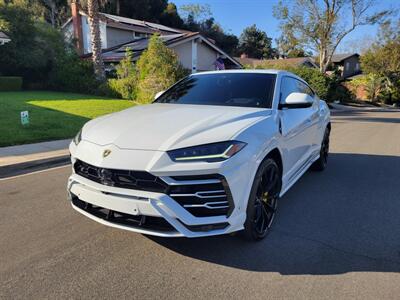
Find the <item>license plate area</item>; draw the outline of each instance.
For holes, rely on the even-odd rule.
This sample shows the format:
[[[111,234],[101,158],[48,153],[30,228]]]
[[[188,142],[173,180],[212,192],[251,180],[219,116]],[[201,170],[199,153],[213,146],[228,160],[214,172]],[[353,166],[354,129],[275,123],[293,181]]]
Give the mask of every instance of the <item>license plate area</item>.
[[[109,210],[114,212],[118,212],[122,214],[128,214],[134,216],[138,216],[141,214],[136,201],[138,200],[134,197],[123,197],[100,191],[94,190],[84,185],[80,184],[76,184],[71,186],[70,192],[76,196],[80,200],[86,203],[85,206],[98,209],[99,207],[103,210]]]

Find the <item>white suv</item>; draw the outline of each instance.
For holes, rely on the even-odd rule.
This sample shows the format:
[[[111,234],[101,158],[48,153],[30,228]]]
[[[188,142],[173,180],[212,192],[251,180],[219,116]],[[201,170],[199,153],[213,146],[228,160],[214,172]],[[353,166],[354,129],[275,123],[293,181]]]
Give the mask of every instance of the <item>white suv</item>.
[[[329,146],[330,116],[326,103],[319,98],[304,80],[291,73],[272,70],[229,70],[194,74],[186,77],[158,96],[152,104],[138,106],[92,120],[86,124],[70,144],[73,172],[68,181],[68,192],[73,208],[84,215],[103,224],[140,233],[165,237],[197,237],[224,234],[242,230],[249,239],[257,240],[266,236],[273,220],[279,199],[302,175],[310,166],[320,171],[326,167]]]

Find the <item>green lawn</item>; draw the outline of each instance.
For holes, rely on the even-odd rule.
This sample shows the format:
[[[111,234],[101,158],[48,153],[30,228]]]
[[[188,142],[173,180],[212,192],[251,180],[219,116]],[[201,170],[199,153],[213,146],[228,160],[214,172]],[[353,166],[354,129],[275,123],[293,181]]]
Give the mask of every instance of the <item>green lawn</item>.
[[[69,138],[73,137],[85,122],[95,117],[125,109],[135,105],[134,102],[126,100],[110,99],[87,95],[80,94],[40,91],[25,91],[23,92],[0,92],[0,146],[6,146],[60,139]],[[25,110],[29,111],[30,124],[26,126],[21,125],[20,118],[20,112]]]

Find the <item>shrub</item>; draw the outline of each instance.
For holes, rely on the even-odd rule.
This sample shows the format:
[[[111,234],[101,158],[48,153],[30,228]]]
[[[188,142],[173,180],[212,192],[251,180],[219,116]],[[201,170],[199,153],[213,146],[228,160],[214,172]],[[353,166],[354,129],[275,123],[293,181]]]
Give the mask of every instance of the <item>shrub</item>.
[[[17,91],[21,90],[22,86],[22,81],[23,83],[22,77],[3,76],[1,77],[0,78],[0,91]]]
[[[285,70],[293,73],[297,75],[306,81],[314,90],[320,98],[325,100],[329,98],[328,92],[331,84],[331,78],[323,74],[316,68],[311,68],[303,66],[294,66],[288,63],[284,60],[278,60],[275,62],[265,62],[261,64],[256,67],[258,69],[274,69]]]
[[[289,68],[289,72],[290,71],[302,78],[311,86],[320,98],[326,100],[330,100],[329,90],[332,83],[331,78],[321,73],[318,69],[303,66],[301,67]]]
[[[71,92],[92,93],[96,93],[99,85],[94,76],[93,71],[92,62],[88,60],[81,60],[75,53],[67,52],[65,54],[58,57],[52,70],[49,77],[49,88],[56,90]]]
[[[148,47],[142,54],[136,65],[138,74],[137,89],[137,101],[144,103],[148,103],[152,101],[156,93],[166,89],[186,74],[185,69],[180,65],[176,54],[170,49],[166,47],[158,35],[153,35],[150,39]]]
[[[370,74],[365,75],[354,79],[349,82],[348,85],[353,91],[357,94],[359,90],[361,90],[365,92],[367,100],[369,100],[373,102],[377,101],[382,90],[384,79],[381,77],[375,74],[370,73]]]
[[[136,94],[137,76],[136,70],[134,65],[132,62],[133,54],[129,47],[126,51],[125,58],[116,66],[115,71],[117,78],[115,79],[109,79],[107,83],[109,91],[120,97],[131,100],[135,99]]]

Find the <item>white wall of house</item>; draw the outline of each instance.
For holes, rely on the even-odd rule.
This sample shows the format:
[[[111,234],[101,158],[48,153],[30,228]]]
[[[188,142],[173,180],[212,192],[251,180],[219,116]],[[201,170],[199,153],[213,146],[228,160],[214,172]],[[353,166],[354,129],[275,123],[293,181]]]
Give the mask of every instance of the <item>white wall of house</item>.
[[[215,70],[215,66],[214,64],[217,58],[218,53],[205,44],[197,41],[197,51],[192,51],[192,42],[191,40],[184,43],[171,47],[178,56],[179,60],[183,66],[183,67],[187,69],[192,70],[192,54],[197,52],[197,56],[195,59],[196,71],[206,71]]]
[[[197,43],[197,71],[204,71],[215,70],[215,62],[218,56],[218,53],[205,44],[203,43]]]
[[[91,40],[90,29],[87,16],[82,16],[82,23],[83,43],[84,53],[88,53],[91,52]],[[107,27],[105,22],[100,21],[100,34],[102,46],[103,49],[108,47],[107,46]]]
[[[191,70],[192,68],[192,48],[191,41],[187,41],[187,42],[177,45],[171,48],[176,53],[178,57],[180,62],[184,68]]]

